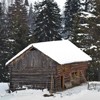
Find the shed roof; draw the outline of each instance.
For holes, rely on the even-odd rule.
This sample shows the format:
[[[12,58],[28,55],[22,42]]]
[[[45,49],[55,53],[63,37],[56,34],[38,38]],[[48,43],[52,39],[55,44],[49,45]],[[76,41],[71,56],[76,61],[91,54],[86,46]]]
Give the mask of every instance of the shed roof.
[[[6,64],[7,65],[22,54],[27,50],[32,47],[36,48],[37,49],[52,59],[58,63],[63,65],[64,64],[72,63],[77,62],[81,62],[88,61],[92,60],[92,58],[81,50],[71,42],[68,40],[60,40],[58,41],[51,41],[45,42],[35,43],[31,44],[24,49],[8,61]]]

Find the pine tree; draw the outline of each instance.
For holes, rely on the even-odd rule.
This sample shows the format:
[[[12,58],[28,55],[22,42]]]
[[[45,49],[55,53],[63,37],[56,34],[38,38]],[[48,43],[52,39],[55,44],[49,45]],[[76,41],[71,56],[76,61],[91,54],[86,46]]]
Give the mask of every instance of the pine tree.
[[[75,28],[73,36],[73,40],[76,45],[82,49],[88,54],[92,57],[92,61],[90,66],[87,72],[87,73],[89,80],[96,80],[100,79],[99,77],[100,77],[97,73],[98,73],[100,66],[99,68],[100,64],[99,62],[100,60],[100,53],[99,55],[100,49],[100,38],[99,34],[100,28],[99,24],[100,24],[98,16],[100,16],[100,1],[97,0],[97,2],[94,2],[94,0],[92,0],[91,4],[95,5],[94,6],[94,8],[91,8],[95,10],[92,10],[92,13],[90,8],[90,11],[88,8],[86,13],[85,11],[84,13],[84,10],[80,12],[74,21],[74,26]],[[90,16],[91,14],[91,17],[88,17],[88,15]]]
[[[96,0],[94,0],[96,1],[92,0],[92,3],[90,3],[94,5],[94,9],[93,7],[94,10],[92,10],[92,13],[90,9],[89,13],[90,11],[91,13],[95,15],[95,16],[87,18],[86,17],[87,26],[84,30],[84,33],[87,33],[86,37],[84,39],[84,47],[86,48],[85,51],[85,52],[89,54],[92,58],[91,66],[89,68],[87,73],[89,78],[89,80],[93,80],[97,81],[98,80],[100,76],[98,75],[100,63],[99,60],[100,62],[100,53],[99,55],[100,49],[100,35],[99,37],[100,26],[97,25],[100,24],[98,17],[99,16],[100,16],[99,10],[100,8],[100,1]]]
[[[28,6],[29,6],[29,4],[28,0],[25,0],[25,5]]]
[[[92,31],[93,36],[94,40],[93,38],[94,41],[94,45],[93,43],[94,49],[93,47],[94,52],[92,53],[93,59],[94,75],[95,76],[94,79],[99,80],[100,80],[100,52],[99,54],[100,50],[100,0],[95,0],[95,8],[96,6],[95,11],[95,16],[96,14],[95,20],[94,27],[92,26],[92,30],[94,28],[95,32],[94,30],[94,32]],[[98,73],[98,74],[97,75],[97,73]]]
[[[92,37],[92,34],[89,34],[88,29],[89,31],[89,22],[88,24],[89,19],[93,20],[95,18],[93,17],[92,16],[88,18],[89,15],[93,15],[91,13],[87,13],[87,14],[83,12],[82,13],[81,11],[77,13],[74,19],[73,24],[73,34],[71,36],[71,41],[79,47],[86,51],[85,49],[89,49],[90,47],[90,43],[91,45],[90,41]],[[91,25],[93,25],[92,23]]]
[[[94,40],[97,40],[96,37],[97,32],[95,31],[97,31],[96,18],[94,14],[95,8],[96,6],[94,0],[85,0],[83,4],[82,5],[80,1],[81,6],[80,4],[80,10],[78,12],[73,19],[73,26],[72,24],[73,30],[73,34],[72,34],[70,39],[72,39],[70,40],[85,52],[91,56],[93,60],[92,61],[90,66],[87,72],[87,73],[89,80],[95,80],[93,79],[97,80],[98,79],[96,73],[95,75],[96,70],[94,70],[98,68],[96,68],[97,64],[95,63],[97,60],[96,54],[97,56],[97,54],[95,50],[96,50],[96,44],[95,46],[96,41]],[[85,9],[81,9],[82,7]],[[94,9],[93,7],[94,4]],[[83,6],[84,3],[84,7]]]
[[[95,0],[84,0],[84,2],[80,0],[81,8],[82,11],[89,12],[93,12],[94,8],[94,4]]]
[[[35,24],[35,31],[34,29],[35,36],[38,42],[39,41],[48,41],[57,40],[61,39],[61,37],[59,33],[59,29],[61,25],[61,21],[60,14],[59,15],[60,9],[58,7],[56,2],[53,1],[55,0],[43,0],[42,2],[36,3],[35,4],[35,12],[37,16],[36,15]]]
[[[3,14],[2,9],[2,5],[0,1],[0,59],[1,57],[0,62],[0,81],[4,80],[2,79],[3,77],[3,71],[4,69],[2,63],[2,53],[3,55],[2,51],[3,53],[2,46],[3,41],[2,38],[3,40],[2,31],[2,12]]]
[[[28,21],[29,27],[32,33],[33,33],[33,32],[35,28],[35,22],[36,14],[34,13],[32,3],[29,8]]]
[[[29,30],[27,16],[27,11],[25,6],[22,2],[22,0],[15,0],[15,4],[12,4],[9,8],[8,17],[9,15],[9,29],[10,37],[13,41],[14,40],[12,44],[13,54],[14,55],[24,48],[28,45],[30,41],[29,38]]]
[[[77,13],[78,13],[80,7],[79,3],[80,4],[79,0],[66,0],[65,6],[64,17],[64,29],[62,34],[65,34],[67,36],[64,38],[68,38],[73,32],[73,20]]]
[[[0,2],[0,81],[4,81],[3,82],[8,80],[7,73],[7,67],[6,69],[5,64],[8,59],[9,55],[8,56],[9,49],[8,48],[8,44],[7,39],[8,41],[7,27],[7,21],[6,17],[7,19],[5,12],[4,14],[5,10],[4,8],[3,10],[4,4]]]
[[[36,15],[33,10],[33,8],[32,3],[29,7],[28,19],[28,23],[30,31],[30,39],[31,43],[34,42],[36,42],[34,36],[35,23]]]

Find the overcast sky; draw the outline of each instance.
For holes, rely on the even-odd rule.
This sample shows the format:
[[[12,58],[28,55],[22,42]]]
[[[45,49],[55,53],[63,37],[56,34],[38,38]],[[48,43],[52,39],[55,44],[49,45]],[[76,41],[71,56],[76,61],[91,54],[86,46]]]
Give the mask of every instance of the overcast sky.
[[[64,2],[65,4],[66,0],[55,0],[60,8],[61,9],[63,9],[64,5]],[[34,3],[36,1],[43,1],[41,0],[29,0],[29,2]]]

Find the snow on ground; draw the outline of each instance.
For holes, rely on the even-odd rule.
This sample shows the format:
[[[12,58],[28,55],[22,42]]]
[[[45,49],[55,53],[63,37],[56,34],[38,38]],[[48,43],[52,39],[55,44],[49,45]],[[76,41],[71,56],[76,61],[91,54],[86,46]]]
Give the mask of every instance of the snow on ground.
[[[6,83],[0,83],[0,97],[5,96],[6,93],[9,88],[8,84]],[[0,98],[0,100],[1,100],[1,99]]]
[[[17,91],[10,93],[10,94],[5,91],[8,90],[8,84],[6,83],[0,83],[0,100],[100,100],[100,92],[99,90],[100,86],[98,89],[94,90],[87,90],[87,84],[82,84],[84,85],[79,86],[66,90],[62,92],[58,92],[53,95],[55,96],[47,97],[42,96],[45,94],[49,94],[49,93],[46,89],[42,91],[43,90],[35,90],[29,89]]]

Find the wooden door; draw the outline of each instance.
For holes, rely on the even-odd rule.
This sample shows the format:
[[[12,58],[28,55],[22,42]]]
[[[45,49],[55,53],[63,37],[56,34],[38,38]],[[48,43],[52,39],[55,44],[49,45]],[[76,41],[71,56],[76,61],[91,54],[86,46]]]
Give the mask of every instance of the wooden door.
[[[62,75],[61,78],[61,89],[64,89],[64,75]]]

